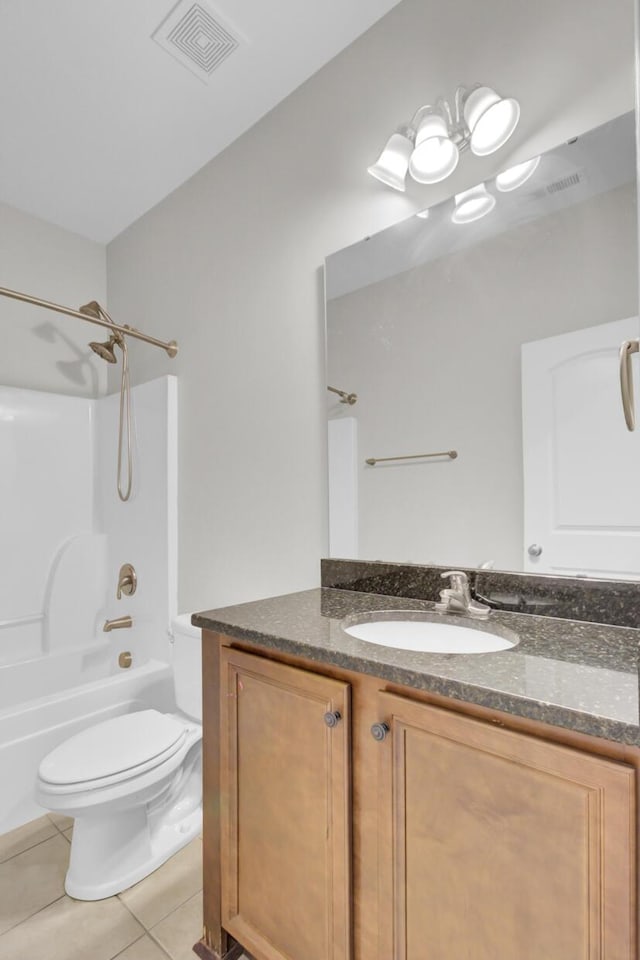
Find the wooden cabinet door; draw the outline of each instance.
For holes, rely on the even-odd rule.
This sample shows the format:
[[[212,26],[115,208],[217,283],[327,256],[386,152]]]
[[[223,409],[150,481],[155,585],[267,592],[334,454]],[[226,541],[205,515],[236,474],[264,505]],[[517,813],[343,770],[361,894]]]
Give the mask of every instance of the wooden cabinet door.
[[[391,729],[379,748],[380,803],[379,960],[633,960],[635,956],[635,775],[631,767],[383,692],[379,696],[380,719]]]
[[[260,960],[349,960],[351,953],[350,910],[350,851],[349,684],[228,648],[221,649],[221,723],[222,923],[224,928]],[[325,713],[338,713],[340,717],[332,728],[326,724]]]

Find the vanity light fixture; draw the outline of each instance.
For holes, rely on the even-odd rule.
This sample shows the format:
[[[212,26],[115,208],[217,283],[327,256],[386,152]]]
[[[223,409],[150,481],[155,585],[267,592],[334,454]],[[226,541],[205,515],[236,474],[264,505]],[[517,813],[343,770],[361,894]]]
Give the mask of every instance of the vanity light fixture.
[[[451,218],[455,224],[466,224],[478,220],[492,211],[496,204],[496,198],[487,191],[483,183],[455,195],[454,208]]]
[[[459,158],[459,148],[451,139],[445,116],[430,108],[422,108],[415,132],[415,145],[409,160],[409,172],[415,181],[425,184],[434,184],[447,178],[456,168]]]
[[[460,152],[468,148],[478,156],[488,155],[500,148],[511,136],[519,120],[520,108],[516,99],[502,97],[490,87],[478,85],[470,89],[458,86],[452,105],[444,98],[438,99],[434,105],[426,105],[419,108],[409,123],[402,126],[390,137],[378,159],[368,170],[371,175],[387,185],[401,191],[405,190],[407,171],[418,183],[431,184],[442,181],[454,171],[458,163]]]
[[[403,128],[390,136],[377,162],[367,169],[371,175],[385,184],[401,191],[405,191],[405,180],[410,158],[413,151],[413,141],[408,135],[407,128]]]
[[[542,157],[538,156],[532,159],[516,165],[500,173],[496,178],[496,188],[502,192],[508,192],[516,189],[524,184],[533,174],[536,170]]]
[[[501,98],[493,89],[486,86],[476,87],[467,97],[464,106],[464,119],[469,132],[469,144],[472,152],[478,156],[490,155],[504,145],[516,128],[520,114],[519,102],[513,98]]]

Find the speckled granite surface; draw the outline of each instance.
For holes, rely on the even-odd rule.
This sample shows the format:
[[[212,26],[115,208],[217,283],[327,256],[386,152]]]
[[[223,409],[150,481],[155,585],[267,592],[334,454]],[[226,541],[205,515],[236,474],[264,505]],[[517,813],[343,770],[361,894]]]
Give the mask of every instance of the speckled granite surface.
[[[442,621],[430,602],[333,588],[311,590],[196,614],[191,618],[194,625],[310,660],[376,676],[381,679],[619,742],[640,745],[640,719],[638,713],[638,661],[640,630],[622,627],[494,611],[489,622],[451,616],[452,622],[478,629],[516,632],[520,642],[508,651],[467,655],[415,653],[375,645],[349,636],[342,627],[343,620],[355,621],[368,612],[396,610],[422,611],[425,617]]]
[[[640,582],[516,573],[460,567],[468,576],[471,587],[479,597],[486,598],[493,608],[523,613],[631,627],[640,627]],[[347,590],[436,601],[444,584],[440,575],[450,567],[332,559],[322,559],[321,564],[321,586]]]

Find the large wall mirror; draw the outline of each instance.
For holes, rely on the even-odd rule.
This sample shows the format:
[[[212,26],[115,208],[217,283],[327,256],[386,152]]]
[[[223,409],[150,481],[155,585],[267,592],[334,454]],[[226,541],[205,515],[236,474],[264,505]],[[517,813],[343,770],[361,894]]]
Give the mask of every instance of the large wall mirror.
[[[543,155],[531,177],[516,189],[501,193],[493,180],[485,185],[497,201],[491,213],[470,223],[452,222],[453,198],[326,258],[328,385],[358,397],[355,404],[328,392],[331,556],[355,559],[438,564],[640,580],[640,433],[627,431],[620,398],[619,352],[622,341],[639,336],[635,128],[634,114],[629,112]]]

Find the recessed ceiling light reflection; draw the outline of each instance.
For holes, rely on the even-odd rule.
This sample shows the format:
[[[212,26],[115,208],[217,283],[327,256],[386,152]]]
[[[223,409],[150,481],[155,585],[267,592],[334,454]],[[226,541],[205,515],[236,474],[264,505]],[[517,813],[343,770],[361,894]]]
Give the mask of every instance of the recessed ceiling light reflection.
[[[418,212],[414,215],[417,217],[425,220],[429,218],[430,214],[430,208],[426,208]]]
[[[496,178],[496,188],[502,192],[508,192],[516,189],[524,184],[533,174],[536,170],[540,162],[540,156],[516,165],[500,173]]]
[[[459,224],[471,223],[483,217],[492,211],[496,203],[496,198],[487,191],[484,183],[455,195],[455,206],[452,216],[452,222]]]

